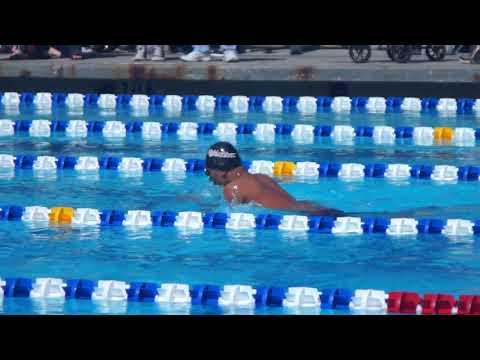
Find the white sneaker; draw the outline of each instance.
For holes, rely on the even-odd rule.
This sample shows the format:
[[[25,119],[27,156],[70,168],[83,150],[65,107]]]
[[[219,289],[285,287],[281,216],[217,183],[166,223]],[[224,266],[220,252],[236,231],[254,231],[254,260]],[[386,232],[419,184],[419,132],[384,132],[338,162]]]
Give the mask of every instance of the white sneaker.
[[[210,61],[211,59],[209,55],[198,51],[193,51],[188,54],[180,57],[181,60],[189,62],[202,61],[207,62],[205,61]]]
[[[146,47],[142,45],[143,46],[137,46],[137,52],[133,59],[133,61],[142,61],[146,60]]]
[[[236,51],[234,50],[225,50],[224,53],[224,61],[227,62],[238,62],[239,60],[239,58]]]
[[[154,46],[151,58],[152,61],[161,61],[165,60],[163,56],[162,55],[162,47],[160,46]]]

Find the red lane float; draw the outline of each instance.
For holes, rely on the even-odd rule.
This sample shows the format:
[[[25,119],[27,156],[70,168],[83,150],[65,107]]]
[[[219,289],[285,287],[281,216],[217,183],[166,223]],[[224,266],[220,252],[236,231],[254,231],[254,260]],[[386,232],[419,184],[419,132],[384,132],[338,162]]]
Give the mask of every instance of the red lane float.
[[[387,300],[388,312],[392,313],[413,314],[417,314],[417,306],[420,304],[421,300],[420,296],[414,292],[390,292]]]
[[[451,315],[457,312],[455,308],[456,302],[454,296],[447,294],[425,294],[421,304],[422,308],[422,315],[431,315],[435,314],[440,315]]]
[[[460,295],[458,305],[458,315],[480,315],[480,296],[468,295]]]

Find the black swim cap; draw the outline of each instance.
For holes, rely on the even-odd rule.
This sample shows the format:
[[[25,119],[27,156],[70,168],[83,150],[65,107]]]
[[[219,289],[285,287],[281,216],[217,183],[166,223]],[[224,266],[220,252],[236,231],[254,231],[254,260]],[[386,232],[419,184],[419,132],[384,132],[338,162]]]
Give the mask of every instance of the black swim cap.
[[[227,142],[217,142],[209,148],[206,157],[206,168],[214,170],[229,171],[238,167],[242,166],[241,160],[238,152],[233,145]]]

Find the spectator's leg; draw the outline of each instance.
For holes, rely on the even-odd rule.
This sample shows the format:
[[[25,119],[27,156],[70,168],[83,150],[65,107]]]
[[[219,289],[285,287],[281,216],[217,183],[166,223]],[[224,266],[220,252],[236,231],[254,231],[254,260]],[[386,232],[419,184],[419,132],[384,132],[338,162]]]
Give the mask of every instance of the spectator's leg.
[[[449,55],[453,55],[457,54],[463,45],[447,45],[447,54]]]
[[[237,52],[238,54],[242,54],[246,52],[246,51],[250,45],[237,45]]]
[[[28,56],[26,52],[26,46],[22,45],[13,45],[12,48],[12,52],[9,57],[9,59],[14,60],[20,59],[24,59],[28,58]]]
[[[142,61],[146,60],[146,46],[144,45],[137,45],[137,52],[133,59],[133,61]]]
[[[11,45],[0,45],[0,53],[5,53],[7,54],[12,52],[12,50],[13,50]]]
[[[50,56],[55,58],[62,57],[67,57],[70,55],[69,46],[67,45],[52,45],[49,50],[49,54]]]
[[[210,45],[210,56],[215,59],[223,59],[224,57],[224,52],[223,47],[222,49],[220,45]]]
[[[227,62],[235,62],[239,61],[239,58],[236,50],[237,46],[238,45],[221,45],[221,48],[224,52],[224,61]]]
[[[69,45],[68,48],[68,55],[65,56],[69,56],[72,60],[79,60],[83,58],[82,56],[82,52],[81,45]]]
[[[472,52],[471,63],[476,64],[480,64],[480,45],[476,45]]]
[[[210,49],[209,45],[193,45],[193,51],[200,52],[200,53],[207,54],[210,50]]]
[[[219,49],[221,48],[220,45],[209,45],[210,53],[216,53],[214,52],[218,53],[223,50]]]
[[[59,50],[59,46],[55,45],[51,45],[48,49],[47,53],[50,58],[55,59],[60,58],[65,55],[63,55],[63,48],[65,47],[61,47]],[[60,50],[61,48],[62,50]]]
[[[465,63],[473,64],[480,63],[480,45],[474,45],[473,48],[472,52],[469,55],[465,56],[460,56],[459,59],[460,62]]]
[[[184,54],[188,54],[189,53],[193,50],[193,46],[191,45],[177,45],[176,48],[177,51],[175,52],[180,52]]]
[[[163,46],[165,45],[151,45],[152,51],[151,61],[163,61],[164,59],[163,50]]]
[[[53,48],[57,50],[61,53],[60,57],[69,57],[73,59],[81,59],[81,45],[53,45],[52,49]],[[57,56],[59,55],[57,54],[53,54]]]

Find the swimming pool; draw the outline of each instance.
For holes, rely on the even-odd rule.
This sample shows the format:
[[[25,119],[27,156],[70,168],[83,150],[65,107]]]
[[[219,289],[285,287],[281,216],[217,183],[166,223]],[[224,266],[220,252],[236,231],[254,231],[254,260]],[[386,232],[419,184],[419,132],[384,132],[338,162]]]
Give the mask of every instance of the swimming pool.
[[[128,283],[185,284],[206,284],[214,285],[243,284],[255,287],[268,286],[277,288],[302,287],[316,288],[326,294],[326,289],[378,289],[390,293],[394,291],[441,294],[466,295],[480,293],[477,235],[452,236],[424,233],[408,236],[390,236],[383,233],[336,235],[318,232],[248,229],[236,230],[205,227],[201,230],[159,226],[74,226],[58,223],[34,223],[0,220],[0,278],[34,278],[48,277],[66,279],[117,280]],[[125,172],[104,169],[83,172],[68,168],[42,172],[27,168],[0,171],[1,206],[7,205],[81,208],[215,213],[290,214],[247,205],[229,207],[223,202],[220,189],[213,186],[201,172],[171,173],[161,171]],[[410,177],[398,180],[373,177],[359,178],[278,176],[282,185],[297,198],[311,200],[349,212],[420,219],[479,219],[478,181],[435,181]],[[52,121],[81,119],[92,121],[211,122],[254,123],[369,126],[452,127],[477,128],[477,113],[395,112],[378,113],[321,111],[305,115],[294,111],[277,113],[258,111],[236,114],[226,110],[206,114],[192,110],[173,115],[161,109],[149,109],[146,114],[126,107],[116,107],[114,111],[91,107],[73,110],[62,105],[41,110],[29,104],[22,104],[16,109],[1,108],[0,118],[18,120],[47,119]],[[457,167],[477,165],[478,146],[458,146],[452,143],[420,145],[408,139],[396,139],[394,143],[376,144],[370,137],[358,138],[348,143],[336,142],[329,137],[314,136],[313,141],[299,141],[291,136],[277,134],[274,138],[260,140],[252,135],[237,135],[232,138],[244,161],[256,160],[333,163],[452,165]],[[129,134],[122,138],[106,138],[100,134],[90,134],[85,138],[71,138],[62,133],[54,133],[47,137],[33,137],[25,132],[0,138],[1,154],[45,156],[74,156],[202,159],[209,146],[219,138],[214,134],[206,134],[193,138],[163,133],[159,139],[146,139],[138,134]],[[0,307],[4,314],[92,314],[350,314],[349,308],[259,306],[251,308],[192,304],[160,304],[153,301],[94,301],[82,299],[33,299],[29,297],[5,296]]]

